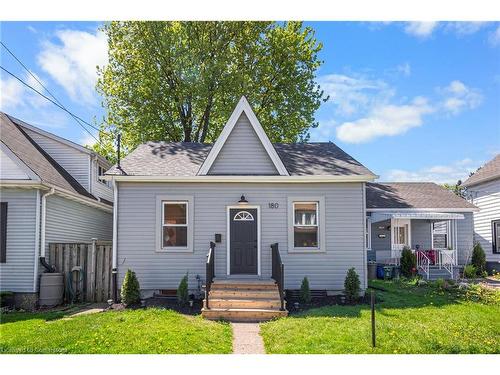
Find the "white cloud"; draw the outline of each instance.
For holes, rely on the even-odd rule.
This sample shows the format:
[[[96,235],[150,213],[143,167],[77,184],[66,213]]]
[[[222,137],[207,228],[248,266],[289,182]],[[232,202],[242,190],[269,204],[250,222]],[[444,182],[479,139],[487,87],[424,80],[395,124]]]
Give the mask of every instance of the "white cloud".
[[[459,36],[474,34],[489,24],[486,22],[465,22],[447,22],[445,25],[445,31],[453,32]]]
[[[489,39],[489,41],[492,46],[496,46],[500,45],[500,25],[490,34]]]
[[[474,171],[482,164],[467,158],[452,163],[448,165],[437,165],[423,168],[416,171],[403,170],[399,169],[393,169],[388,171],[382,175],[382,179],[386,181],[402,181],[409,182],[413,181],[424,182],[424,181],[442,183],[447,183],[454,184],[459,180],[463,181],[468,177],[469,173]]]
[[[89,146],[89,147],[93,146],[97,142],[95,138],[97,138],[97,134],[94,139],[94,137],[93,137],[89,134],[85,132],[86,133],[82,133],[82,138],[81,136],[80,144],[84,146]]]
[[[45,99],[24,85],[15,78],[8,76],[4,77],[1,77],[0,85],[1,89],[0,98],[0,107],[3,111],[8,112],[14,111],[22,107],[33,107],[37,109],[48,106],[50,103]],[[36,81],[34,77],[27,73],[21,79],[33,87],[40,92],[44,92],[43,87]],[[32,72],[39,81],[45,84],[37,75]]]
[[[346,122],[340,125],[336,130],[337,137],[342,141],[349,143],[362,143],[367,142],[382,136],[393,136],[405,133],[412,128],[421,126],[423,122],[423,116],[433,112],[434,110],[428,103],[428,99],[421,97],[416,97],[411,103],[403,105],[398,105],[386,104],[375,107],[367,117],[351,122]]]
[[[409,34],[423,39],[428,37],[431,35],[438,25],[438,22],[431,21],[433,22],[408,22],[404,28],[405,32]]]
[[[97,66],[103,67],[108,62],[107,52],[108,48],[105,34],[99,31],[92,33],[74,30],[61,30],[55,33],[59,43],[53,43],[46,40],[42,45],[42,50],[37,57],[38,64],[45,71],[59,84],[63,87],[72,99],[76,101],[82,101],[88,104],[95,104],[95,86],[97,79]]]
[[[444,97],[442,106],[444,111],[453,115],[457,115],[465,109],[473,109],[479,106],[482,101],[482,96],[480,90],[466,86],[464,83],[458,80],[453,80],[447,87],[437,89]]]
[[[405,76],[410,76],[411,74],[411,65],[407,62],[403,63],[405,64],[401,64],[396,67],[396,71],[401,74]]]
[[[331,74],[320,77],[319,81],[322,89],[330,96],[329,101],[336,105],[338,114],[344,116],[350,116],[373,105],[375,102],[385,100],[393,95],[392,89],[384,82],[380,80],[373,80],[360,76],[355,77],[339,74]]]

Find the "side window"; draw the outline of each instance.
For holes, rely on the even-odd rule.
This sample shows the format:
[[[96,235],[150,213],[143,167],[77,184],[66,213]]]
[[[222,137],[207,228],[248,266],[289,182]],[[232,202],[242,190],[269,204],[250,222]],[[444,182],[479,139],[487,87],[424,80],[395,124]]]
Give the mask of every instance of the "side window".
[[[325,217],[325,198],[321,196],[306,196],[302,197],[288,197],[288,251],[300,253],[317,253],[326,251],[326,243],[325,228],[326,222]]]
[[[111,187],[111,183],[101,178],[101,176],[103,176],[106,171],[106,170],[102,165],[98,164],[97,169],[97,181],[109,187]]]
[[[496,221],[492,221],[492,239],[493,253],[499,254],[500,252],[500,220],[494,220]]]

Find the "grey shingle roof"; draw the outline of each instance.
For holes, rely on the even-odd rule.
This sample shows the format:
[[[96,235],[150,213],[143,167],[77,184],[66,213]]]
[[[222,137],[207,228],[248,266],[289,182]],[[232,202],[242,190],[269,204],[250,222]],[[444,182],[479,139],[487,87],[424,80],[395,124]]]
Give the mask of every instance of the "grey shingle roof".
[[[0,113],[0,140],[24,163],[40,178],[42,183],[47,183],[74,193],[89,197],[96,199],[62,167],[52,158],[34,141],[15,123],[15,120],[4,113]]]
[[[476,172],[465,181],[462,185],[466,187],[478,184],[482,182],[489,181],[496,178],[500,178],[500,153],[494,158],[488,162]]]
[[[434,183],[426,182],[405,182],[401,183],[366,183],[366,198],[367,208],[379,208],[383,209],[392,208],[427,208],[432,209],[461,208],[468,209],[476,207],[462,198],[456,195],[450,191]]]
[[[180,177],[195,176],[210,151],[212,145],[208,144],[179,142],[179,143],[150,142],[138,146],[135,150],[122,160],[121,164],[122,172],[114,166],[105,173],[109,175],[125,174],[139,176],[175,176]],[[373,173],[334,144],[330,143],[316,143],[274,144],[275,148],[291,176],[321,175],[373,175]]]

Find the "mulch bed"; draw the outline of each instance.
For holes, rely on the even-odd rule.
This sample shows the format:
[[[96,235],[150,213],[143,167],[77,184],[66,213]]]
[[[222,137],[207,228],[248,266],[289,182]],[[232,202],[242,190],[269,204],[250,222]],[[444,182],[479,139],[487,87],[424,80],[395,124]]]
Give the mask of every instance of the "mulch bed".
[[[290,315],[291,315],[306,311],[310,309],[323,307],[327,306],[338,305],[349,305],[368,304],[370,303],[370,299],[369,295],[364,297],[360,298],[358,302],[354,304],[349,304],[344,301],[341,295],[336,295],[334,296],[328,296],[320,298],[312,298],[311,302],[307,304],[301,303],[297,300],[287,300],[286,307]],[[294,306],[294,302],[299,302],[299,307],[297,310]]]

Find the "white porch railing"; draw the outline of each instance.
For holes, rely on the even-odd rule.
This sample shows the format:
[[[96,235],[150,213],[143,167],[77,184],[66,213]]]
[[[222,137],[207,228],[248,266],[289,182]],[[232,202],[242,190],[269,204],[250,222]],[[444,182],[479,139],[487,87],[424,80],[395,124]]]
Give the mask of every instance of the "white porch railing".
[[[457,265],[457,254],[456,250],[438,250],[438,264],[440,269],[443,268],[447,270],[450,274],[450,277],[453,278],[454,276],[454,266]]]
[[[430,265],[431,261],[429,257],[422,251],[415,251],[416,256],[417,260],[417,269],[422,271],[425,275],[427,279],[429,279],[430,273]]]

